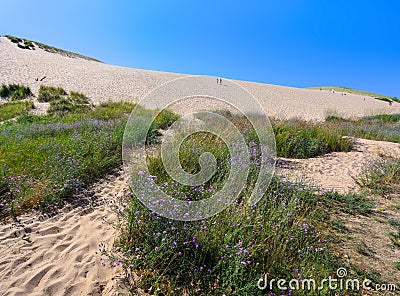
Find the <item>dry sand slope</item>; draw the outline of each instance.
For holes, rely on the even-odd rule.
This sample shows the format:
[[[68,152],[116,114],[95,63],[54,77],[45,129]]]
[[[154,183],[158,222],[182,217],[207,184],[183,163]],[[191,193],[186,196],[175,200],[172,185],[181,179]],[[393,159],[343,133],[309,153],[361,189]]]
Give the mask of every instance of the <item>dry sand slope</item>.
[[[0,37],[0,83],[17,83],[29,85],[33,92],[37,94],[38,89],[41,84],[64,87],[67,91],[77,91],[85,93],[95,104],[109,99],[116,100],[129,100],[134,102],[156,87],[170,80],[185,76],[182,74],[170,73],[129,68],[110,65],[78,58],[71,58],[44,51],[38,48],[34,50],[25,50],[19,48],[5,37]],[[370,97],[350,94],[343,96],[339,93],[332,93],[325,91],[304,89],[241,81],[237,81],[255,96],[270,116],[281,117],[300,117],[304,119],[324,119],[327,114],[337,114],[343,116],[356,116],[371,115],[379,113],[400,113],[400,104],[395,104],[390,107],[388,103],[376,100]],[[213,110],[213,106],[208,103],[203,106]],[[34,81],[46,77],[43,81]],[[188,108],[190,112],[190,104]]]
[[[0,280],[0,295],[114,295],[121,275],[120,268],[105,267],[101,265],[98,243],[104,243],[108,246],[112,245],[114,237],[114,229],[108,224],[103,222],[104,216],[108,215],[107,219],[112,219],[113,214],[108,206],[101,201],[113,199],[116,194],[121,194],[126,186],[126,176],[120,171],[96,184],[79,197],[80,203],[68,206],[53,217],[40,216],[35,213],[24,215],[18,218],[18,221],[10,221],[0,224]]]

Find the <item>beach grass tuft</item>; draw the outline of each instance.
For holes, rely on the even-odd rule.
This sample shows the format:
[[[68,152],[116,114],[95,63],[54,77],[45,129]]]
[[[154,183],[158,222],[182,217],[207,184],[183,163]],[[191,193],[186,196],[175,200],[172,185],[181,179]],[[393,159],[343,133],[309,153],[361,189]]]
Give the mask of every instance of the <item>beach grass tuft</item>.
[[[0,97],[12,100],[12,101],[17,100],[21,100],[29,97],[34,95],[33,94],[29,87],[23,85],[15,84],[11,84],[7,85],[3,84],[0,88]]]

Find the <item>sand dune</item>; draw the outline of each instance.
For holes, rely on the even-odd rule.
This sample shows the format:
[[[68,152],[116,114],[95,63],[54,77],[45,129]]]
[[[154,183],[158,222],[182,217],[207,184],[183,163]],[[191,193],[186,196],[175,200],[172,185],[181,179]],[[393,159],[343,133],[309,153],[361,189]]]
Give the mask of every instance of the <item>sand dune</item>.
[[[0,37],[0,83],[16,83],[27,84],[36,95],[41,84],[64,87],[67,91],[77,91],[85,93],[95,103],[103,102],[109,100],[127,100],[136,102],[148,92],[166,82],[184,76],[180,74],[136,69],[110,65],[78,58],[72,58],[44,51],[38,48],[34,50],[25,50],[19,48],[5,37]],[[253,94],[270,116],[283,118],[298,117],[309,120],[319,120],[324,119],[326,115],[334,114],[346,117],[370,115],[381,113],[400,113],[400,104],[395,104],[391,106],[386,102],[379,101],[367,96],[348,94],[344,96],[340,93],[332,93],[328,91],[312,90],[241,81],[236,81]],[[206,101],[204,107],[208,109],[214,109],[212,103]],[[189,110],[177,110],[185,112],[190,111],[191,105],[186,106]],[[44,77],[43,81],[35,81]]]

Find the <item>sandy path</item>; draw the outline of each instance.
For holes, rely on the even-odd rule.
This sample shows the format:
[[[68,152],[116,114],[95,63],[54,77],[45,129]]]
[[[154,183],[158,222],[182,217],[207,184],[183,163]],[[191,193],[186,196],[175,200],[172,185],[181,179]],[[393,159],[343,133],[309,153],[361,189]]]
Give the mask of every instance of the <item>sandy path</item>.
[[[351,190],[358,189],[354,179],[358,177],[367,163],[372,160],[377,158],[381,154],[391,155],[396,157],[400,157],[400,144],[389,142],[368,140],[364,139],[356,139],[353,151],[349,152],[336,152],[324,155],[319,157],[307,159],[291,159],[279,158],[277,165],[277,173],[287,176],[292,179],[298,179],[304,182],[321,187],[325,189],[331,189],[341,193]]]
[[[103,198],[108,199],[112,198],[126,187],[126,178],[124,174],[118,173],[107,178],[96,184],[82,195],[80,204],[69,205],[53,217],[39,216],[36,212],[19,217],[17,221],[9,221],[0,225],[0,257],[0,295],[114,295],[116,282],[120,270],[102,266],[98,252],[98,243],[103,242],[110,246],[114,238],[114,229],[109,225],[103,222],[103,216],[108,215],[108,219],[112,219],[112,214],[108,206],[102,202]]]

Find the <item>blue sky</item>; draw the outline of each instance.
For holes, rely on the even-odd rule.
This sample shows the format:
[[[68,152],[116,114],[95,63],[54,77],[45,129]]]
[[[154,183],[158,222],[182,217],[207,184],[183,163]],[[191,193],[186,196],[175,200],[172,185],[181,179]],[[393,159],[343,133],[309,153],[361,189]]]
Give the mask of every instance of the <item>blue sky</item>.
[[[97,58],[107,63],[124,66],[173,72],[219,76],[230,78],[301,87],[321,85],[337,85],[372,91],[400,98],[400,2],[391,0],[383,1],[344,1],[340,0],[280,1],[207,1],[156,1],[150,0],[134,1],[94,1],[14,0],[1,2],[0,35],[8,34],[26,38]]]

